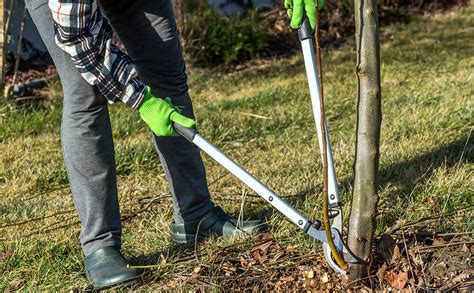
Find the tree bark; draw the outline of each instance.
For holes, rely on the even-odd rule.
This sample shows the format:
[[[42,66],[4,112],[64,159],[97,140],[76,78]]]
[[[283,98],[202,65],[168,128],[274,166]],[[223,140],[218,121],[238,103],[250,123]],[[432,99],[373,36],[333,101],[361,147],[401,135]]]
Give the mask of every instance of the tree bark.
[[[175,13],[175,18],[177,26],[179,36],[181,45],[184,48],[186,45],[186,40],[184,37],[184,35],[186,31],[186,0],[173,0],[174,11]]]
[[[376,217],[378,198],[377,190],[380,135],[381,122],[382,118],[381,105],[380,58],[380,49],[377,4],[377,0],[354,0],[355,10],[356,37],[357,49],[357,63],[356,72],[358,79],[357,114],[356,141],[355,161],[353,166],[354,176],[354,183],[352,203],[348,232],[348,245],[354,254],[368,262],[364,264],[349,264],[349,281],[361,280],[368,275],[371,249],[376,222]]]
[[[3,96],[4,78],[4,74],[5,52],[6,47],[5,18],[5,2],[4,0],[0,0],[0,53],[0,84],[1,96]]]

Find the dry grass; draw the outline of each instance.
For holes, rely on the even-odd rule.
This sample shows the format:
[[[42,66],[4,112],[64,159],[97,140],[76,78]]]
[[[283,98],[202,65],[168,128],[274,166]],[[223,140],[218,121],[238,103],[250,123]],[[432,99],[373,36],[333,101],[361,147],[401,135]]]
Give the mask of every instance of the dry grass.
[[[384,28],[382,48],[383,117],[380,175],[380,211],[377,234],[381,234],[400,220],[413,221],[442,212],[448,213],[473,203],[473,138],[474,82],[473,5],[469,7],[434,16],[416,19],[408,24],[397,24]],[[79,229],[78,218],[74,211],[60,150],[59,133],[60,103],[53,103],[49,110],[21,107],[2,100],[1,105],[0,147],[0,288],[52,291],[87,287],[78,240]],[[260,65],[232,73],[220,74],[207,70],[194,69],[191,75],[191,88],[201,133],[311,218],[320,218],[320,165],[302,60],[299,55],[283,60],[266,60]],[[166,182],[146,128],[136,115],[121,105],[114,105],[112,111],[121,207],[124,220],[123,250],[136,264],[166,263],[149,273],[145,281],[135,288],[144,290],[196,286],[210,290],[225,291],[229,282],[218,264],[213,265],[210,259],[226,261],[237,259],[252,248],[251,240],[210,240],[196,251],[181,251],[171,247],[169,224],[172,219],[172,210]],[[351,177],[354,148],[355,97],[356,81],[354,73],[355,53],[351,43],[340,49],[323,54],[328,118],[342,198],[347,212],[351,191]],[[314,243],[231,176],[222,177],[226,172],[214,162],[204,157],[214,201],[236,216],[240,212],[241,198],[245,194],[244,217],[266,217],[272,226],[271,232],[281,247],[298,244],[298,256],[320,255]],[[440,232],[473,231],[472,208],[460,213],[423,222],[414,228]],[[204,278],[188,279],[197,266],[203,266]],[[290,257],[285,265],[289,269],[294,262]],[[242,280],[230,272],[236,283]]]

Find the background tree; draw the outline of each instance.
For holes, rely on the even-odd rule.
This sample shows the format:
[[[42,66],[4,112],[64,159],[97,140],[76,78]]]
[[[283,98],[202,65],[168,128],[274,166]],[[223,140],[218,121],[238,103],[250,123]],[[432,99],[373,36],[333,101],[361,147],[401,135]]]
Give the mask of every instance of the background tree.
[[[187,14],[185,0],[173,0],[173,3],[176,21],[177,27],[178,28],[181,45],[184,47],[186,44],[186,38],[184,38],[184,34],[182,33],[186,31],[186,12]]]
[[[356,143],[356,155],[354,165],[354,183],[352,205],[350,216],[348,232],[348,244],[351,250],[359,257],[364,260],[369,261],[375,226],[378,198],[377,190],[379,154],[380,131],[382,115],[381,110],[380,54],[379,29],[378,23],[377,0],[354,0],[355,9],[356,39],[358,54],[356,72],[358,79],[357,114]],[[366,277],[368,273],[368,264],[351,264],[349,268],[351,281]]]
[[[5,30],[6,32],[5,15],[5,2],[4,0],[0,0],[0,11],[3,13],[0,13],[0,89],[3,94],[4,78],[4,65],[5,57],[6,35]]]

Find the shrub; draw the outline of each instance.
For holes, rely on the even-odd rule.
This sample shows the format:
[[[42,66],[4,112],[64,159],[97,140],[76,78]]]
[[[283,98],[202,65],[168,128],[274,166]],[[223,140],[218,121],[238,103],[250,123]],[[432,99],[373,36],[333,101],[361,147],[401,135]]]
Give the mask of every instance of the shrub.
[[[275,8],[270,12],[259,15],[249,10],[246,16],[238,18],[221,17],[207,5],[207,0],[174,0],[176,15],[182,43],[186,56],[197,65],[215,65],[223,63],[227,64],[249,59],[264,55],[275,55],[286,54],[300,50],[297,34],[289,28],[289,22],[287,14],[283,7],[283,0],[275,0]],[[328,48],[340,45],[346,40],[354,37],[354,13],[353,0],[341,0],[339,1],[327,1],[320,15],[320,35],[323,48]],[[448,8],[459,5],[466,5],[469,0],[379,0],[379,19],[382,26],[399,21],[409,21],[412,15]]]
[[[214,65],[222,63],[226,64],[242,60],[254,58],[259,56],[267,46],[267,36],[266,31],[259,16],[253,12],[249,12],[246,16],[231,18],[220,16],[210,8],[206,7],[190,9],[186,16],[186,24],[180,28],[183,46],[186,55],[195,63],[202,65]]]

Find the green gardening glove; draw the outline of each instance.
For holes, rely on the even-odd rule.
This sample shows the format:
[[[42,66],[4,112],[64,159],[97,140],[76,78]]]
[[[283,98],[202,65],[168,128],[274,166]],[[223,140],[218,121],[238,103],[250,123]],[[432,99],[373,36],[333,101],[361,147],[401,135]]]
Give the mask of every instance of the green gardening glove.
[[[179,135],[175,130],[173,126],[173,122],[177,123],[188,128],[192,128],[195,127],[195,121],[180,114],[181,110],[172,104],[170,98],[163,99],[155,97],[151,92],[149,87],[147,87],[147,91],[144,99],[138,109],[141,119],[148,125],[155,135],[160,136],[177,136]]]
[[[287,10],[288,15],[291,19],[290,26],[293,29],[299,29],[302,23],[304,18],[303,14],[304,12],[309,21],[311,27],[314,32],[316,24],[316,11],[315,0],[284,0],[284,6]],[[324,0],[318,0],[318,11],[322,8],[324,4]]]

